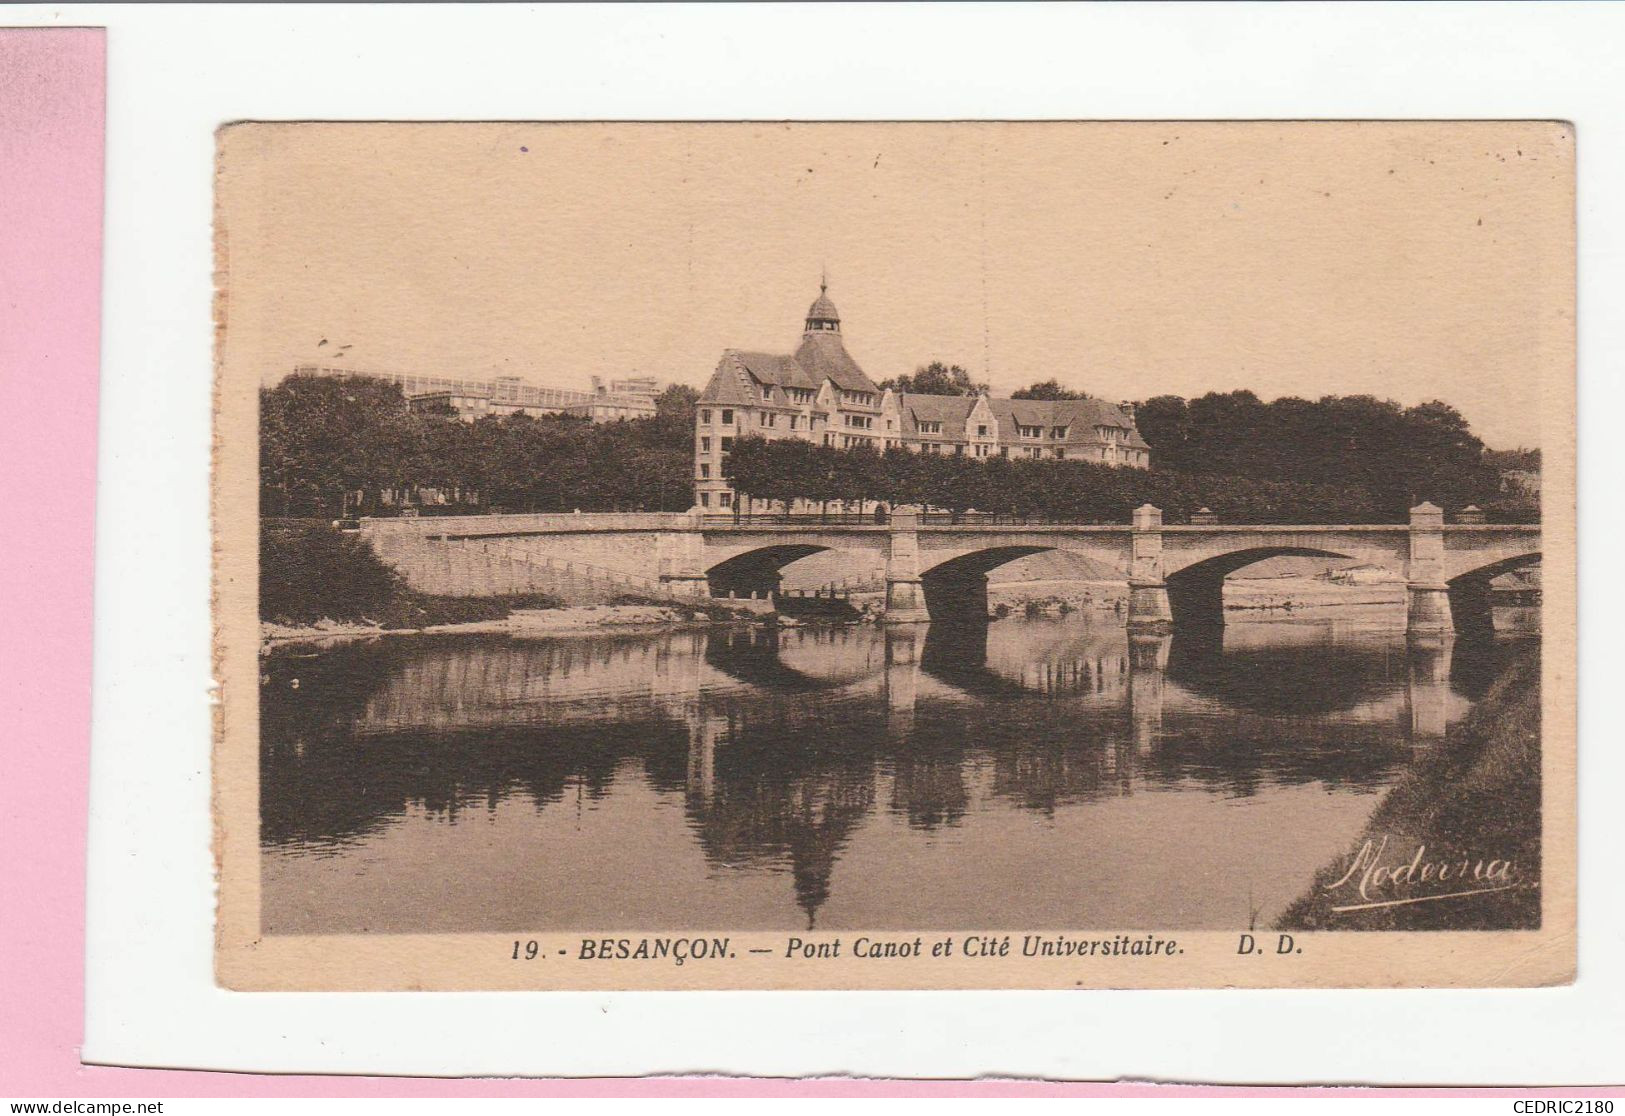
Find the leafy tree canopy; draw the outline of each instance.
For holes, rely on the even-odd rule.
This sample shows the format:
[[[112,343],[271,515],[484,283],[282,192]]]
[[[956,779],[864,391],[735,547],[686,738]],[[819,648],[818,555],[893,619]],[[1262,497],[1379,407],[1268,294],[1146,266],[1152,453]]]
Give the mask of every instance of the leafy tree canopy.
[[[1025,388],[1013,392],[1011,398],[1035,400],[1080,400],[1090,398],[1088,393],[1063,387],[1055,377],[1043,382],[1036,382]]]
[[[920,367],[912,374],[906,374],[880,382],[879,387],[905,393],[964,396],[985,393],[989,390],[986,384],[973,382],[968,372],[957,364],[947,365],[940,361],[934,361]]]

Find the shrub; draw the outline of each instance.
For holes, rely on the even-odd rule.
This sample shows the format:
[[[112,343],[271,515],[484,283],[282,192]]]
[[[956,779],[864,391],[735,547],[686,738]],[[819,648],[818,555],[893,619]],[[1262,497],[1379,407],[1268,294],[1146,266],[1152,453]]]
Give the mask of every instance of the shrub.
[[[260,542],[259,600],[261,620],[292,624],[308,624],[323,619],[346,621],[380,618],[405,590],[401,577],[378,558],[366,542],[325,525],[307,524],[291,526],[262,526]]]
[[[293,625],[309,625],[321,620],[349,623],[375,623],[387,629],[412,628],[505,618],[514,608],[561,608],[560,599],[542,593],[479,598],[429,595],[415,591],[362,540],[317,522],[262,523],[260,575],[260,616],[263,621]]]

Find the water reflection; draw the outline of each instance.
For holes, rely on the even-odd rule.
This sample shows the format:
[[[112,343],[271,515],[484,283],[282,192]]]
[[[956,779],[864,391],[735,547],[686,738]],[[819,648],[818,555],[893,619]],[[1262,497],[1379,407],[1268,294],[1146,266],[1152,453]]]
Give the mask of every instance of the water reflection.
[[[1382,791],[1480,695],[1502,659],[1495,641],[1419,644],[1400,633],[1328,622],[1235,624],[1213,633],[1129,637],[1115,618],[1078,615],[1048,620],[1007,619],[990,625],[713,630],[536,641],[483,637],[396,640],[266,658],[262,706],[262,915],[266,933],[620,928],[1234,927],[1281,909],[1362,826]]]

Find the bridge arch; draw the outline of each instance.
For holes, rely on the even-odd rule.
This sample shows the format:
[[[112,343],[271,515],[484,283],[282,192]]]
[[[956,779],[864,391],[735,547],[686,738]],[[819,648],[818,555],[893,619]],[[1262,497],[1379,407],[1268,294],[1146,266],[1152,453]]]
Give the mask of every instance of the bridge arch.
[[[1289,545],[1266,545],[1227,552],[1183,566],[1166,577],[1170,609],[1175,627],[1215,627],[1223,624],[1223,584],[1228,575],[1261,561],[1276,557],[1312,557],[1346,559],[1358,557],[1349,551]]]
[[[1499,559],[1458,574],[1446,582],[1454,627],[1458,633],[1481,635],[1493,632],[1493,607],[1491,583],[1497,576],[1540,563],[1542,557],[1541,552],[1536,550]]]
[[[934,621],[985,621],[988,615],[987,574],[1002,565],[1033,554],[1065,548],[1040,545],[1004,545],[969,551],[943,561],[923,571],[920,577],[927,610]]]
[[[712,596],[727,597],[731,592],[742,597],[754,593],[764,596],[778,591],[783,568],[794,561],[831,548],[823,545],[808,543],[779,543],[745,550],[711,566],[705,571]]]

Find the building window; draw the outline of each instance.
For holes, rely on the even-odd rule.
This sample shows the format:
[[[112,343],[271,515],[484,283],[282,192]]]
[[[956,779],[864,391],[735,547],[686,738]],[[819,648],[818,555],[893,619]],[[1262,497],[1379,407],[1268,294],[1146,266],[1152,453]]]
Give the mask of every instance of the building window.
[[[720,439],[720,450],[725,453],[732,450],[734,438],[725,436]]]
[[[977,427],[977,433],[979,437],[986,437],[988,434],[988,426],[985,424],[979,424]]]
[[[922,421],[918,424],[920,433],[929,434],[940,434],[942,430],[942,423],[939,421]]]
[[[975,448],[975,456],[979,457],[979,458],[987,456],[989,447],[986,445],[977,445]]]
[[[711,448],[711,440],[710,436],[701,436],[700,441],[700,452],[709,452]]]
[[[824,446],[834,446],[834,436],[830,433],[824,433]]]
[[[1054,457],[1058,459],[1065,459],[1066,455],[1066,450],[1061,447],[1056,447],[1054,450]]]
[[[710,492],[702,492],[699,495],[701,507],[710,507]]]
[[[710,424],[712,420],[712,413],[710,409],[702,409],[700,412],[700,422],[703,424]]]
[[[710,479],[711,475],[711,467],[709,463],[701,463],[699,467],[701,479]]]
[[[730,409],[723,409],[721,412],[721,424],[725,426],[733,424],[733,411]]]
[[[719,505],[724,508],[731,507],[732,503],[732,494],[728,492],[722,492],[718,494],[719,496]]]
[[[760,416],[760,424],[764,427],[774,427],[776,424],[776,415],[771,413],[762,413]]]
[[[1039,426],[1034,426],[1018,425],[1018,432],[1020,437],[1030,439],[1037,439],[1042,437],[1043,432],[1043,428]]]
[[[1057,426],[1051,428],[1051,436],[1055,439],[1063,439],[1067,437],[1069,427],[1065,426]]]

